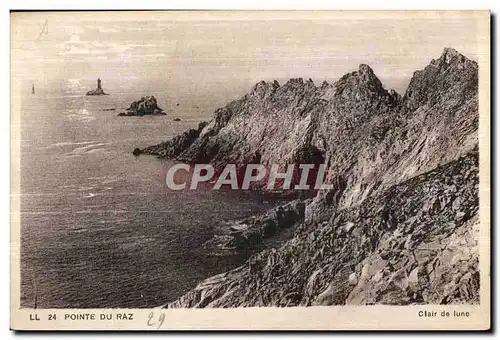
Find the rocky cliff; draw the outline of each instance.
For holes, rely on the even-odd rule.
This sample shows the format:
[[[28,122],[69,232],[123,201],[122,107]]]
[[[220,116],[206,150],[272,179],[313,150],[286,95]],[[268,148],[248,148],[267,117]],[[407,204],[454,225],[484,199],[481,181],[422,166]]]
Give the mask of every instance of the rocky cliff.
[[[194,163],[211,163],[219,168],[228,163],[243,165],[250,163],[274,164],[326,163],[329,169],[326,182],[333,184],[333,190],[319,190],[313,199],[305,200],[288,227],[294,226],[294,236],[279,247],[253,254],[243,266],[208,279],[168,307],[284,306],[340,304],[478,303],[479,279],[476,237],[478,202],[478,65],[454,50],[447,48],[440,57],[413,75],[407,90],[402,96],[385,88],[369,66],[363,65],[332,84],[315,85],[312,80],[292,79],[282,85],[277,82],[260,82],[245,96],[216,111],[212,120],[191,133],[141,151]],[[252,224],[252,242],[270,236],[265,231],[270,219],[262,217]],[[239,235],[228,243],[241,242]]]
[[[244,265],[225,273],[206,279],[195,288],[166,307],[226,307],[322,305],[355,304],[392,304],[401,305],[417,303],[439,304],[462,303],[479,303],[479,277],[477,240],[478,206],[478,151],[472,151],[463,157],[392,187],[385,192],[366,199],[361,204],[331,213],[324,221],[306,229],[298,231],[294,237],[279,248],[265,250],[251,257]]]

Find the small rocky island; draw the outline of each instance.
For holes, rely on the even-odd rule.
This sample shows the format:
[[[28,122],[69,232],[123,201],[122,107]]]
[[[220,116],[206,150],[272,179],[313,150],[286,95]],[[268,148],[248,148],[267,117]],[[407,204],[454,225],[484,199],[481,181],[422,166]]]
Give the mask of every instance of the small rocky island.
[[[122,112],[117,115],[119,116],[133,116],[156,115],[167,115],[160,107],[158,107],[156,98],[153,96],[147,96],[142,98],[138,101],[134,101],[126,111],[127,112]]]
[[[94,90],[89,91],[85,94],[88,96],[105,95],[109,95],[103,91],[102,88],[101,80],[99,77],[97,80],[97,88]]]

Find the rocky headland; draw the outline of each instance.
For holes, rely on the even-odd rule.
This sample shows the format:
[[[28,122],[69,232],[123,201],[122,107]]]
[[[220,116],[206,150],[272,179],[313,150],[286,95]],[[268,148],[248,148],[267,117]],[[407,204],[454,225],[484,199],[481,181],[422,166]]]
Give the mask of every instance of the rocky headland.
[[[242,167],[249,163],[278,164],[324,163],[330,168],[325,182],[333,184],[333,189],[317,191],[313,198],[300,198],[260,215],[232,223],[205,245],[211,249],[239,251],[247,250],[286,231],[291,231],[290,237],[282,243],[252,254],[240,267],[207,279],[175,301],[169,303],[164,307],[220,307],[367,304],[432,304],[479,303],[479,280],[477,234],[478,222],[478,64],[452,49],[446,47],[442,55],[414,74],[405,93],[401,95],[385,88],[368,65],[360,65],[357,71],[346,74],[337,81],[316,86],[312,80],[292,79],[282,85],[276,82],[258,82],[248,94],[215,111],[213,119],[168,141],[137,151],[191,163],[211,163],[218,169],[231,162]]]
[[[126,112],[120,112],[117,116],[133,116],[156,115],[166,115],[166,113],[158,106],[156,98],[153,96],[146,96],[137,101],[132,102],[129,108],[126,109]]]

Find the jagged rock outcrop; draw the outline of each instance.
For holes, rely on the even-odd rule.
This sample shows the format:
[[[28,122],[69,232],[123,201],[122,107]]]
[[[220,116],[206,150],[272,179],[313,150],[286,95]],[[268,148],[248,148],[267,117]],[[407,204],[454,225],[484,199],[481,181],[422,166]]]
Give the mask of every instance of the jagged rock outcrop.
[[[347,74],[332,84],[325,82],[318,88],[311,80],[293,79],[282,85],[277,82],[260,82],[245,96],[216,111],[213,120],[187,137],[178,137],[153,147],[145,148],[143,152],[195,163],[211,163],[218,169],[231,162],[243,166],[248,163],[277,164],[324,163],[330,168],[325,182],[333,184],[333,190],[319,190],[313,200],[305,201],[303,218],[294,221],[296,235],[281,247],[252,255],[243,266],[208,279],[168,307],[208,307],[335,304],[355,303],[360,304],[383,303],[389,304],[479,302],[476,235],[477,220],[478,64],[448,47],[442,55],[412,77],[406,93],[401,96],[393,90],[387,91],[368,65],[360,65],[358,70]]]
[[[269,211],[258,216],[253,216],[235,223],[228,223],[221,228],[222,232],[216,235],[204,244],[204,248],[211,254],[219,254],[246,253],[252,250],[262,242],[287,229],[297,226],[304,221],[305,207],[305,202],[299,200],[295,200],[291,202],[277,207]]]
[[[174,158],[179,156],[183,151],[190,147],[193,143],[199,136],[201,132],[207,123],[205,122],[201,122],[197,129],[191,129],[181,134],[176,136],[170,140],[154,146],[151,146],[141,150],[139,149],[134,150],[134,156],[142,153],[156,155],[160,157],[170,158]]]
[[[106,93],[101,89],[96,89],[94,90],[88,91],[86,94],[86,96],[94,96],[105,95],[109,95]]]
[[[133,116],[156,115],[167,115],[160,107],[159,109],[156,98],[153,96],[147,96],[142,98],[138,101],[134,101],[126,111],[127,112],[122,112],[117,115],[119,116]]]
[[[476,149],[465,156],[433,170],[392,187],[380,194],[364,200],[361,204],[334,212],[315,227],[298,232],[296,236],[279,248],[265,250],[253,256],[242,266],[228,272],[204,280],[197,287],[165,307],[222,307],[335,305],[342,304],[391,304],[402,305],[420,303],[438,304],[449,303],[479,303],[479,271],[476,227],[478,222],[478,155]]]
[[[415,72],[406,92],[404,97],[405,107],[407,111],[411,111],[421,108],[429,108],[437,104],[444,105],[444,108],[453,109],[461,105],[465,104],[465,100],[477,92],[478,79],[477,72],[477,63],[467,58],[451,48],[446,48],[440,58],[436,60],[432,60],[430,64],[423,70]]]

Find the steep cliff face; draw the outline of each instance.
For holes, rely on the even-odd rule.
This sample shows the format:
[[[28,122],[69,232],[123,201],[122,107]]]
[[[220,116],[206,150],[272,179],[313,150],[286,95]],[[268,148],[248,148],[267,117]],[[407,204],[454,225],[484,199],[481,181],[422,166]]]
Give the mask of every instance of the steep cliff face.
[[[356,114],[356,108],[360,106],[357,93],[361,90],[354,91],[355,97],[347,98],[344,103],[340,100],[331,100],[331,108],[324,110],[321,122],[339,121],[339,117],[352,128],[339,129],[329,124],[322,124],[320,136],[341,136],[341,138],[330,137],[325,159],[347,181],[346,190],[336,204],[342,207],[352,205],[376,191],[382,190],[416,175],[420,174],[457,158],[474,148],[477,143],[478,113],[477,85],[478,81],[477,64],[451,49],[445,49],[443,55],[421,71],[417,71],[411,81],[407,91],[397,104],[387,105],[387,93],[380,89],[375,97],[367,97],[360,114]]]
[[[472,149],[477,142],[477,64],[451,49],[445,49],[444,54],[421,71],[416,71],[403,98],[393,90],[387,91],[369,66],[360,64],[359,70],[346,75],[332,85],[325,83],[317,88],[311,80],[293,79],[281,86],[276,82],[256,84],[249,94],[216,111],[214,117],[187,148],[172,147],[175,151],[153,147],[143,151],[154,149],[154,153],[193,163],[212,163],[218,169],[231,162],[242,165],[249,163],[275,164],[308,163],[327,163],[331,171],[327,181],[337,184],[335,191],[346,190],[341,195],[336,193],[338,207],[348,206],[363,199],[376,190],[383,189],[454,159]],[[335,193],[321,192],[318,199]]]
[[[452,49],[445,49],[442,55],[420,71],[415,72],[404,95],[386,90],[368,65],[360,65],[357,71],[347,74],[333,84],[324,83],[319,88],[310,80],[292,79],[285,84],[260,82],[245,96],[216,111],[214,117],[185,148],[172,141],[148,148],[142,152],[164,155],[189,162],[211,163],[220,168],[229,162],[243,165],[248,163],[275,164],[324,163],[328,165],[327,182],[334,184],[333,189],[318,191],[313,201],[307,201],[303,218],[294,238],[278,249],[267,250],[250,258],[244,266],[209,279],[170,306],[231,306],[366,303],[427,303],[477,302],[478,294],[477,252],[474,231],[477,218],[478,72],[477,64]],[[448,260],[463,256],[459,263]],[[435,250],[419,251],[431,247]],[[437,259],[442,262],[429,264]]]
[[[479,278],[477,237],[476,230],[478,206],[478,151],[472,151],[465,156],[393,187],[381,194],[366,199],[362,204],[331,213],[328,220],[315,226],[313,230],[303,230],[278,249],[269,249],[251,257],[244,265],[233,270],[207,279],[176,301],[168,304],[168,308],[183,307],[228,307],[360,304],[391,304],[402,305],[416,303],[442,304],[453,303],[479,303]]]

